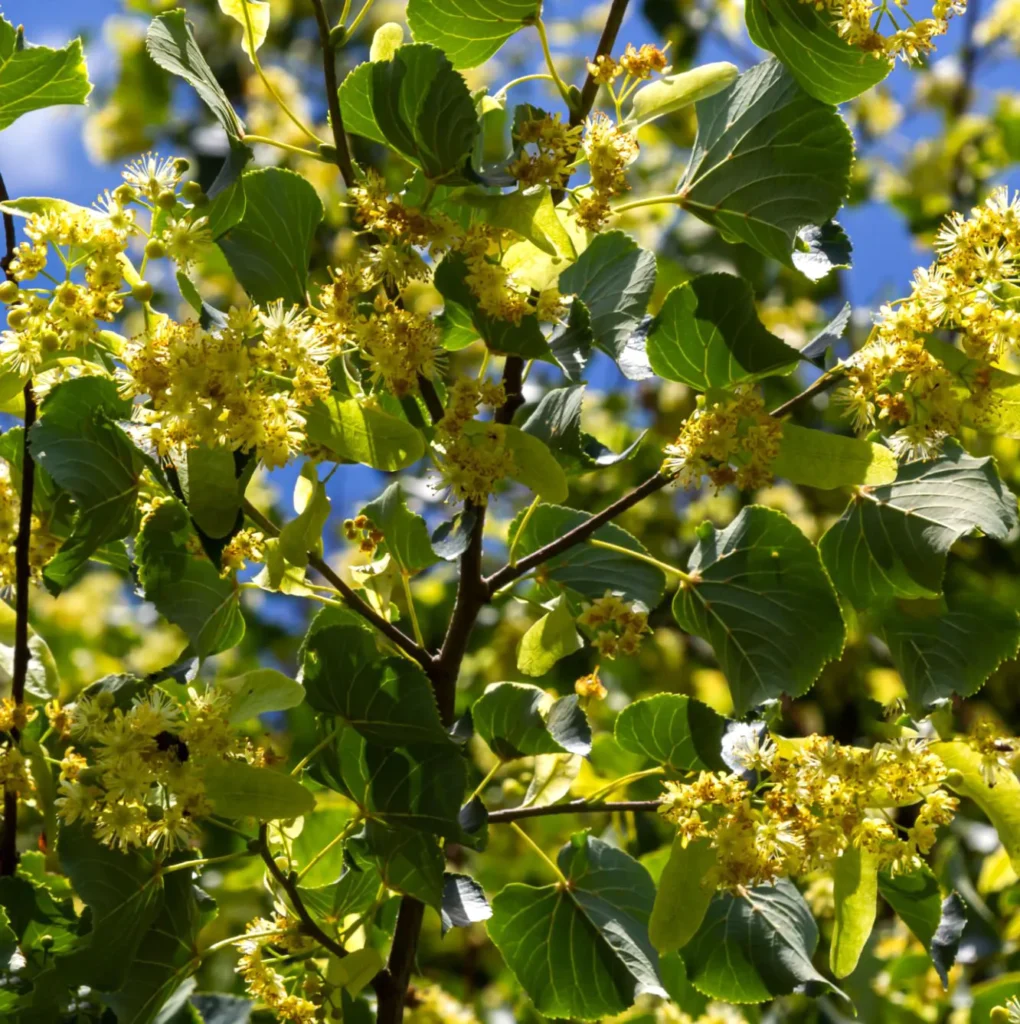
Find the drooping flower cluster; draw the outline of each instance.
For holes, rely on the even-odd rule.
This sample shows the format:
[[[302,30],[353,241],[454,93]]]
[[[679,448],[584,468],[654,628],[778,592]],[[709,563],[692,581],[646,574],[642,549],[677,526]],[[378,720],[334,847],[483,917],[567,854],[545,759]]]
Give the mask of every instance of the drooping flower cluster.
[[[410,1024],[479,1024],[478,1019],[473,1011],[450,995],[437,985],[431,984],[415,985],[413,991],[413,1005],[409,1007],[404,1019]]]
[[[880,866],[896,871],[912,871],[934,846],[937,828],[952,820],[958,801],[940,787],[948,773],[944,764],[921,739],[906,737],[868,749],[842,745],[825,736],[775,742],[760,735],[738,752],[743,767],[760,773],[761,783],[753,788],[743,775],[703,772],[691,783],[667,782],[661,813],[676,825],[683,844],[708,838],[718,855],[710,875],[717,886],[734,890],[828,868],[850,846],[875,854]],[[908,828],[895,823],[894,809],[919,804],[913,823]]]
[[[699,406],[688,418],[675,442],[665,447],[663,472],[674,476],[684,487],[696,487],[706,475],[718,489],[734,482],[739,488],[752,489],[768,485],[771,481],[771,465],[777,455],[782,434],[782,423],[768,415],[761,397],[752,388],[735,389],[733,394],[713,403],[704,398],[699,398]]]
[[[30,764],[13,738],[37,715],[36,709],[24,704],[17,704],[11,697],[0,698],[0,792],[15,794],[21,797],[27,796],[33,791],[34,785]]]
[[[322,1019],[319,1003],[292,992],[288,992],[287,979],[274,968],[271,957],[266,957],[267,947],[274,947],[287,954],[307,953],[316,949],[316,943],[301,933],[298,922],[284,913],[276,912],[271,920],[256,918],[247,924],[245,937],[237,943],[241,953],[236,969],[243,979],[249,994],[276,1014],[278,1019],[296,1024],[309,1024]],[[306,987],[318,987],[315,975],[308,975]]]
[[[910,15],[905,2],[897,3],[895,15],[886,3],[876,3],[872,0],[802,0],[826,11],[831,18],[840,36],[849,44],[880,59],[892,60],[898,57],[907,62],[918,61],[934,50],[934,39],[946,33],[950,16],[966,11],[966,0],[933,0],[930,17],[916,19]],[[887,21],[892,31],[882,31]],[[903,18],[904,24],[900,24],[898,16]]]
[[[190,845],[198,837],[197,820],[212,810],[205,793],[204,770],[211,761],[238,758],[259,762],[264,756],[238,739],[229,723],[230,693],[212,688],[201,693],[192,688],[183,704],[156,686],[136,698],[126,711],[116,706],[114,695],[105,691],[82,697],[72,707],[70,734],[86,753],[68,747],[61,762],[56,814],[67,824],[80,821],[90,826],[97,839],[110,847],[123,850],[146,845],[164,853]]]
[[[994,415],[996,399],[988,384],[993,366],[1005,356],[1016,353],[1020,344],[1020,313],[1012,305],[1008,290],[1018,279],[1017,259],[1020,254],[1020,195],[1010,199],[1007,188],[999,188],[967,218],[953,213],[936,237],[937,258],[930,267],[916,270],[910,297],[882,307],[870,341],[843,365],[847,385],[837,394],[860,431],[878,426],[891,431],[890,441],[898,453],[911,457],[929,457],[937,452],[943,440],[958,431],[965,411],[977,422]],[[953,332],[970,364],[958,373],[927,348],[926,339],[938,331]]]
[[[0,457],[0,591],[14,586],[16,581],[15,558],[21,503],[19,495],[14,483],[11,464]],[[39,578],[45,565],[57,551],[62,541],[50,533],[48,526],[38,515],[33,515],[30,538],[29,557],[30,570],[34,580]]]
[[[541,117],[523,119],[514,129],[514,139],[517,155],[510,165],[509,171],[522,187],[545,185],[557,189],[565,187],[571,173],[571,166],[578,154],[583,129],[580,125],[572,127],[562,122],[558,113]]]
[[[586,603],[577,619],[579,625],[594,634],[594,644],[601,656],[612,659],[618,655],[633,655],[638,651],[643,636],[650,632],[647,612],[641,605],[628,603],[611,591],[607,591],[604,595],[590,603]]]
[[[639,149],[636,137],[632,132],[621,130],[603,112],[595,112],[586,119],[583,149],[589,165],[591,191],[580,200],[574,211],[579,223],[589,230],[598,231],[611,216],[610,199],[630,189],[626,176],[626,169],[638,157]]]

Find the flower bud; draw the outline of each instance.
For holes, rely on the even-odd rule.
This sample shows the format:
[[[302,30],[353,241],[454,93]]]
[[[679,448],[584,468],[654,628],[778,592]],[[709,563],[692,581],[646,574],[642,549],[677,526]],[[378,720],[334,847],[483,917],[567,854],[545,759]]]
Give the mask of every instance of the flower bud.
[[[126,183],[122,183],[112,193],[114,199],[123,206],[137,199],[137,192],[133,187]]]
[[[138,301],[142,303],[147,303],[151,301],[154,291],[153,287],[150,282],[143,280],[133,286],[131,290],[132,296]]]
[[[189,181],[184,183],[181,189],[181,193],[184,199],[196,205],[204,205],[208,202],[208,198],[205,192],[197,181]]]
[[[145,255],[150,258],[163,258],[166,254],[166,248],[162,241],[157,238],[150,238],[145,247]]]
[[[28,310],[23,306],[19,306],[9,311],[7,317],[8,326],[14,330],[21,330],[27,323],[29,316]]]
[[[51,353],[57,350],[60,345],[60,339],[58,334],[55,330],[47,329],[42,332],[39,336],[40,347],[44,352]]]
[[[11,280],[5,280],[0,285],[0,302],[7,304],[13,303],[19,297],[19,288],[16,282]]]
[[[347,32],[346,28],[342,24],[338,24],[331,29],[329,36],[329,42],[335,48],[339,48],[343,46],[346,40]]]
[[[177,197],[174,191],[169,188],[160,192],[156,199],[156,203],[159,208],[168,211],[173,210],[177,203]]]
[[[183,176],[189,170],[191,165],[189,160],[185,158],[176,158],[174,161],[174,170],[178,176]]]

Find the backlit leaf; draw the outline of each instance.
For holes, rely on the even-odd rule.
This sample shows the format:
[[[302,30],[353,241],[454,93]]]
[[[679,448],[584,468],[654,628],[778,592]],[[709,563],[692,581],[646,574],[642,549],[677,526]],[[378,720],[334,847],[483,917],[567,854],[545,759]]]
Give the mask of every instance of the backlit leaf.
[[[833,877],[834,922],[830,954],[830,969],[837,978],[844,978],[854,970],[872,932],[877,912],[878,874],[878,855],[850,844],[835,862],[832,869]]]
[[[442,49],[456,68],[472,68],[484,63],[519,29],[539,16],[542,6],[535,0],[408,0],[407,18],[413,37],[417,42],[430,43]]]
[[[795,483],[822,489],[832,489],[851,486],[888,484],[896,479],[898,466],[895,454],[887,447],[853,437],[848,437],[820,430],[805,428],[792,423],[784,423],[778,453],[772,464],[772,473]]]
[[[673,841],[668,860],[658,880],[656,895],[649,922],[649,938],[660,954],[683,948],[698,931],[715,893],[714,883],[706,881],[706,875],[716,864],[719,855],[708,838],[696,839],[685,846],[679,835]]]
[[[662,693],[632,702],[617,717],[614,733],[617,741],[625,750],[644,755],[656,763],[678,772],[701,770],[721,771],[726,769],[720,752],[727,721],[705,703],[685,695]]]
[[[407,421],[353,399],[345,399],[335,393],[325,400],[317,400],[307,411],[306,429],[310,440],[327,448],[339,459],[362,463],[375,469],[391,472],[408,467],[425,454],[424,440],[419,432]]]
[[[315,807],[315,797],[298,779],[282,771],[258,767],[242,761],[214,760],[205,765],[202,774],[206,794],[216,814],[232,819],[253,817],[261,821],[297,818],[310,813]]]

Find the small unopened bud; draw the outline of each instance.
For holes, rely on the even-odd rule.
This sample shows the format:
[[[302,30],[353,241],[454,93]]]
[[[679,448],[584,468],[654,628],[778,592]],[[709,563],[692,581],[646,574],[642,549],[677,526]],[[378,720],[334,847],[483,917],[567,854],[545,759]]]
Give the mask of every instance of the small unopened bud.
[[[334,145],[327,143],[320,143],[318,146],[318,150],[319,154],[322,158],[331,162],[335,161],[337,157],[337,151]]]
[[[131,290],[132,296],[138,301],[142,303],[147,303],[151,301],[154,291],[152,284],[148,281],[142,280],[133,286]]]
[[[174,168],[177,175],[182,177],[189,170],[191,165],[189,160],[185,158],[177,158],[174,162]]]
[[[346,40],[347,34],[347,30],[341,23],[332,28],[329,34],[329,42],[335,48],[339,48],[343,46]]]
[[[8,326],[14,330],[21,330],[26,324],[29,318],[29,312],[25,307],[19,306],[9,311],[7,317]]]
[[[57,350],[60,344],[60,338],[56,331],[50,329],[42,331],[39,337],[40,348],[45,352],[51,353]]]
[[[182,197],[187,201],[197,205],[204,205],[208,200],[205,191],[197,181],[192,180],[184,183],[181,189]]]
[[[162,209],[168,211],[173,210],[177,203],[177,197],[174,191],[169,188],[160,192],[156,200],[156,204]]]
[[[567,91],[567,100],[569,108],[572,114],[581,110],[583,101],[581,91],[576,85],[569,85]]]
[[[11,280],[4,280],[0,285],[0,302],[7,304],[14,302],[19,297],[19,288],[16,282]]]
[[[137,192],[133,187],[126,183],[122,183],[112,193],[115,200],[123,206],[137,199]]]
[[[960,787],[965,783],[965,779],[962,773],[956,769],[951,769],[947,774],[944,780],[945,785],[955,789]]]
[[[162,241],[157,238],[150,238],[145,247],[145,256],[156,259],[166,256],[166,248]]]
[[[1003,1006],[997,1006],[992,1009],[989,1018],[990,1024],[1009,1024],[1010,1020],[1009,1010]]]

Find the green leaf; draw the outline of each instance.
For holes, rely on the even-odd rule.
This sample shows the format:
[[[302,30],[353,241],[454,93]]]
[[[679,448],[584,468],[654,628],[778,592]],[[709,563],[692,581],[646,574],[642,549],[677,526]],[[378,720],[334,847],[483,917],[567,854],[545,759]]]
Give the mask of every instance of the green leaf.
[[[83,105],[91,91],[81,40],[77,38],[61,49],[26,44],[22,32],[0,15],[0,131],[26,113],[55,105]]]
[[[800,354],[766,329],[758,318],[751,286],[742,279],[726,273],[702,275],[675,287],[669,292],[647,335],[647,354],[652,369],[659,377],[685,383],[699,391],[715,388],[725,389],[739,383],[791,372],[800,360]]]
[[[820,281],[834,269],[851,267],[852,245],[844,229],[835,220],[829,220],[823,226],[809,225],[798,231],[792,258],[793,266],[811,281]]]
[[[544,253],[563,260],[576,258],[573,240],[561,221],[554,205],[548,187],[542,187],[494,195],[479,190],[454,193],[449,202],[442,204],[442,209],[459,205],[467,207],[472,215],[470,221],[479,220],[493,226],[516,232]]]
[[[119,1024],[150,1024],[159,1017],[161,1009],[185,978],[196,972],[201,964],[201,955],[197,947],[198,933],[215,915],[215,902],[191,882],[189,871],[177,871],[166,876],[163,906],[141,943],[126,983],[115,992],[103,995],[103,1002],[113,1009]]]
[[[749,890],[746,897],[719,891],[713,898],[700,928],[684,949],[683,958],[690,980],[698,990],[716,999],[734,1003],[760,1003],[798,990],[815,996],[830,991],[844,998],[843,993],[824,978],[811,963],[818,943],[818,931],[807,904],[792,882],[784,877],[774,885],[757,886]]]
[[[947,445],[942,455],[933,460],[912,462],[901,466],[895,482],[882,486],[860,488],[840,519],[822,537],[819,547],[826,566],[839,591],[860,609],[894,598],[936,597],[941,591],[947,552],[958,539],[976,529],[1002,541],[1017,524],[1017,501],[998,477],[992,458],[975,459],[956,445]]]
[[[554,699],[538,687],[523,683],[503,682],[490,684],[472,707],[472,716],[476,732],[502,760],[509,761],[529,755],[559,753],[586,755],[591,751],[591,729],[575,694]]]
[[[268,0],[219,0],[220,9],[239,24],[242,30],[242,48],[253,62],[252,43],[256,52],[263,44],[269,29],[271,9]],[[250,34],[248,29],[249,23],[251,27]]]
[[[335,392],[327,400],[318,400],[306,410],[306,429],[309,440],[326,448],[339,459],[360,463],[382,471],[391,472],[410,466],[425,454],[424,440],[419,432],[405,420],[396,417],[354,399],[345,399]]]
[[[669,693],[662,693],[633,702],[623,709],[616,720],[614,734],[617,741],[625,750],[642,755],[674,771],[725,771],[726,767],[721,755],[722,738],[728,721],[707,705],[689,696]]]
[[[792,423],[784,423],[778,454],[771,465],[773,474],[792,482],[821,489],[832,489],[851,486],[888,484],[896,479],[898,466],[895,454],[886,446],[821,430],[805,428]]]
[[[344,729],[335,746],[340,778],[347,791],[366,817],[373,817],[388,826],[401,826],[439,835],[454,836],[459,833],[458,816],[465,790],[467,773],[464,758],[454,744],[431,744],[402,748],[386,748],[369,742],[353,729]]]
[[[370,818],[362,832],[347,841],[347,848],[356,861],[376,870],[387,888],[418,899],[437,910],[441,907],[444,878],[444,857],[439,845],[434,838],[425,833],[408,828],[386,825]]]
[[[94,213],[87,208],[62,199],[45,197],[21,197],[0,202],[0,211],[16,216],[27,217],[38,214],[43,215],[54,213],[85,214],[90,215]]]
[[[667,75],[643,85],[634,93],[631,107],[626,121],[639,127],[669,113],[674,112],[714,95],[727,87],[738,77],[739,69],[729,62],[714,62],[692,68],[686,71]]]
[[[543,676],[553,668],[558,661],[582,648],[583,644],[577,631],[574,616],[566,602],[559,597],[550,610],[532,625],[522,637],[517,656],[517,669],[526,675],[534,677]]]
[[[325,486],[319,479],[316,464],[310,460],[303,467],[295,485],[294,505],[298,515],[287,523],[280,532],[279,539],[280,550],[287,562],[304,569],[308,564],[310,553],[320,557],[323,553],[323,531],[330,514],[331,507]]]
[[[229,136],[238,139],[244,134],[244,127],[199,49],[184,10],[177,9],[158,16],[150,24],[146,39],[146,46],[149,54],[158,66],[182,78],[193,86]]]
[[[987,596],[961,594],[949,596],[945,605],[926,602],[906,603],[890,606],[881,616],[881,634],[906,687],[911,709],[922,715],[938,702],[948,700],[955,694],[966,698],[978,692],[991,674],[1003,661],[1014,658],[1020,648],[1020,620],[1015,610]]]
[[[466,282],[468,269],[462,253],[452,252],[446,255],[436,268],[433,283],[446,301],[445,316],[451,317],[459,323],[466,317],[470,319],[478,335],[490,350],[497,353],[518,355],[528,359],[538,359],[552,362],[553,358],[536,316],[530,314],[523,316],[518,324],[489,315],[480,308],[478,300]]]
[[[262,304],[282,299],[285,304],[305,305],[311,243],[323,216],[322,204],[313,186],[298,174],[282,168],[269,167],[244,172],[241,178],[245,197],[244,216],[218,239],[219,244],[241,286],[254,302]]]
[[[781,63],[773,59],[749,69],[727,90],[697,104],[698,132],[690,162],[677,190],[677,201],[687,210],[718,229],[727,241],[741,241],[791,267],[797,234],[807,225],[825,225],[838,210],[849,191],[849,175],[853,157],[852,135],[834,108],[807,95]]]
[[[560,274],[558,286],[563,295],[573,294],[579,298],[590,315],[590,337],[592,342],[616,360],[620,360],[626,349],[628,340],[646,312],[656,278],[656,258],[653,252],[639,247],[635,241],[622,231],[609,231],[597,235],[573,265]]]
[[[239,643],[244,634],[244,620],[240,607],[239,591],[233,579],[221,577],[216,567],[208,560],[192,555],[188,548],[189,537],[193,536],[186,509],[178,501],[167,501],[147,516],[138,535],[136,554],[139,577],[147,600],[151,601],[162,615],[185,631],[196,654],[203,658],[227,649]]]
[[[487,920],[492,917],[492,911],[481,886],[470,876],[452,873],[445,873],[441,912],[442,935],[454,927],[465,927],[471,924]]]
[[[532,1000],[538,1012],[549,1017],[594,1020],[624,1012],[643,993],[666,997],[658,976],[658,958],[649,941],[647,927],[656,890],[646,870],[625,853],[589,835],[578,833],[559,852],[558,863],[570,886],[549,885],[541,888],[516,883],[506,886],[492,901],[493,915],[488,924],[489,933],[511,971]]]
[[[729,683],[736,715],[742,716],[758,704],[786,693],[797,697],[808,691],[825,664],[841,655],[846,632],[836,595],[814,546],[788,518],[780,512],[759,506],[749,506],[722,532],[711,527],[695,546],[687,570],[697,581],[681,587],[673,602],[673,613],[681,628],[710,642]]]
[[[796,0],[748,0],[745,12],[749,34],[754,44],[778,56],[807,92],[824,103],[838,104],[854,98],[881,82],[891,71],[894,61],[879,51],[872,54],[850,44],[838,34],[835,20],[829,10]]]
[[[254,766],[242,761],[229,761],[216,759],[205,765],[202,775],[206,794],[215,812],[230,819],[253,817],[261,821],[298,818],[314,810],[315,799],[312,793],[295,778],[283,772]]]
[[[662,571],[625,555],[588,544],[579,544],[543,563],[544,579],[559,586],[546,588],[552,596],[559,592],[558,587],[565,587],[584,598],[592,599],[603,596],[607,590],[620,593],[625,600],[642,602],[647,608],[654,608],[661,602],[665,586],[665,577]],[[516,545],[515,553],[518,560],[550,543],[591,517],[588,513],[557,505],[539,504],[521,528],[525,513],[521,512],[510,526],[508,543]],[[646,554],[646,549],[628,531],[608,523],[592,533],[593,538]]]
[[[144,465],[142,455],[113,420],[128,413],[130,406],[119,399],[114,382],[95,376],[69,380],[56,387],[42,404],[41,417],[30,432],[30,444],[35,459],[51,478],[74,497],[77,509],[72,532],[43,573],[49,587],[57,593],[75,579],[87,561],[100,547],[129,535],[134,525],[139,478]]]
[[[715,892],[715,885],[705,877],[717,863],[718,854],[710,839],[702,838],[685,845],[679,835],[674,838],[666,864],[658,881],[656,895],[649,922],[649,938],[660,954],[683,948],[693,937],[701,925]]]
[[[830,969],[837,978],[844,978],[853,972],[872,932],[877,912],[878,876],[879,861],[875,853],[849,845],[833,866],[834,925],[830,951]]]
[[[331,609],[324,609],[313,621],[301,649],[301,676],[308,704],[316,710],[340,717],[367,739],[384,746],[401,746],[415,743],[449,745],[451,741],[441,722],[433,693],[427,677],[417,665],[402,657],[381,658],[372,634],[363,627],[336,622]]]
[[[461,179],[460,172],[471,154],[479,128],[476,110],[466,83],[441,50],[427,44],[409,44],[400,47],[389,60],[360,65],[351,72],[340,86],[339,98],[347,130],[390,146],[419,168],[432,181]]]
[[[243,497],[242,488],[237,478],[234,453],[224,446],[211,447],[203,445],[189,450],[178,465],[178,475],[189,512],[197,525],[204,533],[213,538],[224,538],[236,527]]]
[[[413,38],[418,42],[434,44],[445,52],[456,68],[472,68],[480,65],[493,56],[508,39],[523,26],[534,22],[541,12],[541,5],[533,0],[431,0],[409,0],[406,15]]]
[[[400,570],[411,575],[418,573],[434,564],[439,560],[432,547],[427,525],[422,517],[408,509],[399,483],[393,483],[379,497],[361,508],[361,514],[367,516],[385,536],[380,550],[389,554]]]
[[[936,878],[926,866],[907,874],[893,874],[883,870],[878,877],[878,888],[881,895],[927,950],[944,986],[948,988],[948,972],[954,965],[966,919],[965,907],[959,895],[954,892],[943,898]]]
[[[940,757],[952,774],[945,783],[956,792],[974,801],[987,816],[994,827],[1015,871],[1020,872],[1020,782],[1011,769],[1000,769],[992,775],[990,784],[982,769],[982,755],[963,740],[932,743],[930,750]]]
[[[550,806],[568,794],[579,774],[583,761],[580,755],[562,754],[541,754],[534,757],[532,777],[520,806]]]
[[[581,429],[581,421],[585,384],[576,384],[565,387],[550,389],[543,396],[521,429],[543,441],[567,473],[580,473],[613,465],[630,457],[640,443],[640,437],[622,453],[614,453],[594,437]]]
[[[231,724],[239,725],[268,712],[281,711],[296,707],[304,701],[305,691],[302,685],[275,669],[265,668],[250,671],[236,677],[217,681],[217,687],[232,694],[228,716]]]
[[[543,441],[533,435],[513,426],[504,426],[504,442],[513,456],[514,467],[510,475],[539,497],[553,503],[562,502],[569,495],[569,484],[562,468]],[[479,423],[479,427],[485,430],[485,424]]]

